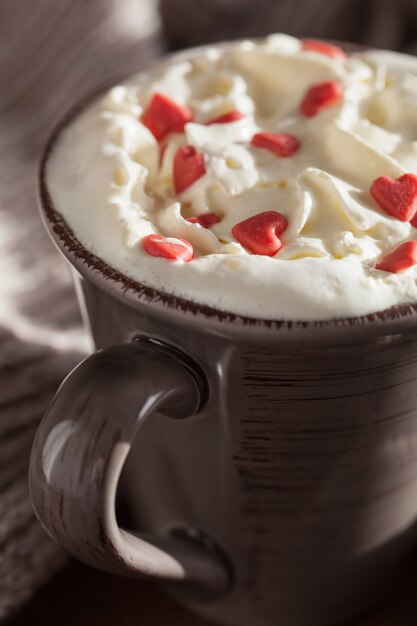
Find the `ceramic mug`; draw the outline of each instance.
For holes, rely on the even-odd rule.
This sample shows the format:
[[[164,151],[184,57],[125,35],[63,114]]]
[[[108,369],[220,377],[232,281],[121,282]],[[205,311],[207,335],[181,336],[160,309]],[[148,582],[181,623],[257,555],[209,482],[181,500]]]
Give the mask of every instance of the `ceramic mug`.
[[[349,620],[375,604],[406,570],[417,535],[417,305],[405,305],[364,317],[320,322],[292,322],[244,318],[168,295],[134,281],[109,266],[82,246],[57,211],[48,190],[45,173],[54,143],[79,110],[80,106],[65,117],[51,137],[42,158],[39,183],[41,212],[49,233],[71,265],[81,305],[98,350],[77,367],[63,383],[39,429],[33,448],[30,472],[31,495],[38,518],[53,537],[75,557],[102,570],[160,581],[177,600],[210,619],[238,626],[325,626]],[[118,527],[115,510],[116,491],[121,472],[134,526],[131,532]]]

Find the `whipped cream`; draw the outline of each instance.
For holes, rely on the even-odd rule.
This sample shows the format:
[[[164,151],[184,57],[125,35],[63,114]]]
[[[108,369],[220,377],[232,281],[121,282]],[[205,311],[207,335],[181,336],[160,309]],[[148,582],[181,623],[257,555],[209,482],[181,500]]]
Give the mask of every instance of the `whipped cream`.
[[[47,183],[55,206],[84,246],[121,272],[143,284],[221,310],[264,319],[321,320],[362,315],[402,303],[417,301],[417,265],[397,274],[375,269],[376,261],[403,242],[417,238],[417,232],[410,223],[393,218],[378,207],[368,191],[374,179],[383,175],[395,179],[406,173],[417,173],[417,59],[401,54],[378,51],[351,54],[345,61],[303,49],[300,40],[284,35],[272,35],[260,42],[246,41],[179,54],[111,89],[82,112],[61,134],[47,166]],[[279,211],[289,222],[281,238],[283,246],[274,257],[252,254],[232,236],[232,227],[237,223],[265,211]],[[154,93],[161,93],[193,111],[193,121],[186,124],[183,133],[169,134],[161,161],[160,145],[140,120]],[[178,147],[189,144],[205,155],[206,173],[178,196],[173,187],[173,159]],[[344,93],[342,101],[312,117],[303,116],[298,107],[310,86],[326,81],[340,81]],[[141,244],[145,236],[155,233],[189,241],[194,249],[194,258],[188,262],[169,260],[148,255]],[[300,150],[285,159],[249,143],[255,133],[260,132],[293,134],[300,142]],[[185,218],[213,212],[220,216],[220,221],[207,229]],[[245,117],[227,124],[204,124],[231,110],[239,110]]]

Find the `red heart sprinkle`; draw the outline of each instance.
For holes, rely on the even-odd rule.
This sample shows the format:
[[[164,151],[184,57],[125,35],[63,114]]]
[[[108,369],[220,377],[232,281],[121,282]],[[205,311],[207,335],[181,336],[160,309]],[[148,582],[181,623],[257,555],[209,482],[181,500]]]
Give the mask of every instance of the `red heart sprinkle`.
[[[417,211],[417,176],[413,174],[406,174],[395,180],[385,176],[380,177],[374,180],[370,189],[370,194],[379,207],[384,211],[402,221],[410,221],[415,215]]]
[[[237,110],[234,110],[219,116],[213,119],[206,122],[206,125],[230,123],[244,118],[246,116]]]
[[[181,260],[188,263],[193,257],[194,252],[191,243],[184,239],[172,238],[165,238],[158,234],[151,234],[144,237],[142,241],[143,248],[150,256],[161,257],[172,260]]]
[[[173,172],[175,192],[179,194],[181,193],[206,173],[205,160],[203,154],[197,152],[195,148],[190,145],[179,147],[175,154],[173,164]]]
[[[191,110],[178,104],[163,94],[161,93],[155,93],[152,98],[149,105],[142,118],[142,122],[152,133],[159,142],[162,139],[171,132],[175,132],[179,133],[183,132],[185,124],[191,121],[193,117]]]
[[[252,145],[259,148],[263,148],[281,157],[286,157],[291,156],[299,150],[300,144],[299,140],[295,136],[288,134],[277,134],[265,132],[258,132],[252,137],[251,142]]]
[[[347,58],[346,54],[340,47],[321,41],[309,39],[302,40],[302,50],[309,51],[313,51],[330,57],[344,62]]]
[[[318,114],[321,110],[338,104],[342,100],[343,94],[343,86],[337,81],[329,81],[317,84],[308,89],[300,105],[301,112],[307,117],[312,117]]]
[[[203,228],[209,228],[213,225],[221,221],[219,217],[216,213],[208,213],[198,216],[194,216],[187,218],[187,222],[196,223],[200,224]]]
[[[409,242],[402,243],[396,250],[379,260],[375,266],[376,269],[392,273],[398,273],[403,271],[416,264],[417,264],[417,241],[407,241]]]
[[[287,219],[280,213],[276,211],[265,211],[247,219],[235,225],[232,229],[232,233],[236,240],[255,254],[270,256],[274,256],[282,246],[282,243],[278,236],[284,232],[288,224]]]

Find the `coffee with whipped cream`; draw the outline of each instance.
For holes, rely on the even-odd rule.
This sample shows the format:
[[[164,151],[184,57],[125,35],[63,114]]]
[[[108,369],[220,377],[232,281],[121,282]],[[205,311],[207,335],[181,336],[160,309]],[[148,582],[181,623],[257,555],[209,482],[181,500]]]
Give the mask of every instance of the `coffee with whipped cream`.
[[[322,320],[363,315],[417,299],[417,58],[375,50],[347,55],[337,46],[315,41],[303,41],[284,35],[273,35],[260,42],[246,41],[179,54],[116,86],[90,104],[60,135],[48,164],[47,181],[52,201],[82,244],[109,265],[142,284],[220,310],[263,319]]]

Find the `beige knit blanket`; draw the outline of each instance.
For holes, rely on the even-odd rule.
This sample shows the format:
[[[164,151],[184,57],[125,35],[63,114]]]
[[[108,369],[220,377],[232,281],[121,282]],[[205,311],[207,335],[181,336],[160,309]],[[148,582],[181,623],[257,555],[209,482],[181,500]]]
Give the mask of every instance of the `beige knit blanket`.
[[[1,0],[0,5],[0,620],[24,602],[39,585],[61,565],[65,557],[45,534],[34,518],[28,497],[27,470],[31,445],[37,425],[59,383],[72,366],[81,359],[87,348],[67,267],[45,235],[36,211],[35,192],[35,170],[39,151],[55,121],[82,95],[113,75],[138,67],[161,50],[161,41],[157,0]],[[172,45],[184,45],[280,30],[300,35],[324,36],[366,41],[375,45],[412,48],[416,8],[411,0],[286,0],[161,0],[162,14],[166,21],[168,37]]]

